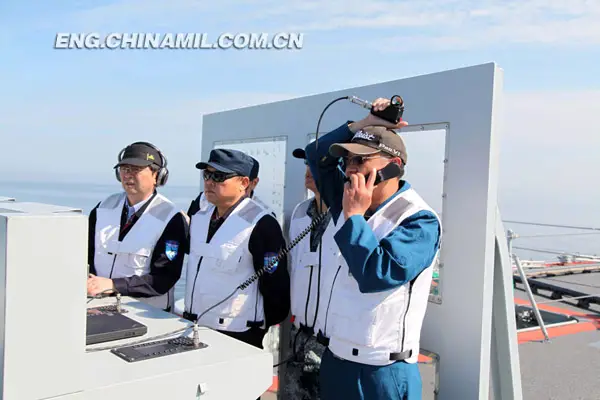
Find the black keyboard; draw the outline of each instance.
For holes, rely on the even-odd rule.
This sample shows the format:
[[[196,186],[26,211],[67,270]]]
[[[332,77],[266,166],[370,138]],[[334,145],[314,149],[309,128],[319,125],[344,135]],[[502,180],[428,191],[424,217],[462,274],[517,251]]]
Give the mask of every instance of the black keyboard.
[[[208,347],[205,343],[200,343],[199,347],[194,347],[193,339],[189,337],[175,337],[177,338],[166,339],[113,349],[111,351],[112,353],[129,362],[134,362],[156,358],[201,349]]]

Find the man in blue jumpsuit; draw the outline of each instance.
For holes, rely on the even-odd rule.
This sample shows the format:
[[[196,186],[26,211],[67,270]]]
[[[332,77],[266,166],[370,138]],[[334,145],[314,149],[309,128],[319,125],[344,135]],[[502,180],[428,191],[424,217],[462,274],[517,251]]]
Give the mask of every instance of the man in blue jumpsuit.
[[[328,346],[323,356],[320,373],[321,399],[404,399],[415,400],[422,398],[422,385],[417,363],[420,344],[420,333],[430,290],[433,266],[437,260],[441,237],[441,223],[439,217],[402,177],[407,160],[407,154],[403,139],[392,130],[408,125],[403,121],[395,125],[370,114],[365,119],[344,124],[320,138],[306,147],[307,159],[318,188],[339,229],[334,236],[341,253],[338,263],[328,266],[336,269],[321,339]],[[390,163],[400,165],[400,175],[387,179],[375,185],[376,172]],[[373,104],[376,109],[383,110],[390,104],[389,100],[379,98]],[[344,183],[345,175],[350,179]]]

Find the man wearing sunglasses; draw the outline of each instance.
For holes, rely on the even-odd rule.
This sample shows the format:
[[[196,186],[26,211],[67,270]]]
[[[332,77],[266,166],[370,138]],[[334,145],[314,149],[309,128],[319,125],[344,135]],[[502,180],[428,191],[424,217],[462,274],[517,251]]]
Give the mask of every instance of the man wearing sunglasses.
[[[184,256],[187,251],[189,228],[187,217],[168,199],[157,191],[157,187],[165,185],[168,179],[167,159],[152,143],[136,142],[123,149],[119,155],[115,171],[116,177],[125,191],[110,196],[95,207],[89,215],[88,261],[90,276],[87,283],[88,295],[93,296],[104,293],[118,292],[123,295],[134,297],[167,311],[171,311],[174,304],[174,287],[181,275]]]
[[[325,316],[326,325],[321,340],[328,346],[323,356],[320,372],[321,399],[422,399],[422,385],[417,363],[420,346],[420,333],[430,290],[433,266],[436,262],[441,238],[441,223],[439,217],[406,181],[401,179],[407,160],[407,152],[402,138],[392,130],[408,125],[403,121],[395,125],[370,114],[361,121],[346,123],[319,139],[318,149],[314,141],[306,147],[307,158],[318,188],[332,215],[338,229],[334,237],[341,253],[333,267],[336,271],[329,304]],[[400,176],[390,177],[375,185],[376,172],[390,163],[398,163]],[[379,98],[373,104],[376,110],[384,110],[391,100]]]
[[[253,167],[249,176],[250,182],[247,190],[246,195],[254,200],[265,209],[269,209],[270,214],[276,217],[276,214],[270,210],[268,206],[259,198],[255,194],[255,189],[259,182],[259,163],[257,160],[250,156],[253,162]],[[200,202],[206,201],[203,191],[191,202],[186,215],[192,215],[197,212],[200,206]]]
[[[286,257],[281,258],[277,264],[270,266],[276,255],[286,244],[278,222],[268,211],[247,196],[247,192],[254,163],[252,158],[240,151],[225,149],[215,149],[210,152],[208,161],[199,163],[195,166],[203,171],[204,191],[197,208],[190,216],[190,250],[187,264],[184,318],[194,321],[203,313],[217,303],[222,302],[199,319],[199,323],[259,348],[263,348],[262,342],[268,328],[283,321],[289,313],[289,277]],[[265,271],[260,278],[228,298],[235,288],[253,276],[260,270]]]

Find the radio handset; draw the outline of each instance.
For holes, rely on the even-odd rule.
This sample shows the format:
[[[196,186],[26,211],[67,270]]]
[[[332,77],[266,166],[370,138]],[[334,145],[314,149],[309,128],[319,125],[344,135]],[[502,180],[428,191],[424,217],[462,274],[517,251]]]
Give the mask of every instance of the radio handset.
[[[381,183],[381,182],[392,178],[399,177],[402,173],[401,167],[395,163],[390,163],[382,169],[376,171],[377,175],[375,179],[374,185]],[[344,179],[344,182],[349,182],[350,178],[346,176]],[[368,181],[370,174],[365,175],[365,181]]]

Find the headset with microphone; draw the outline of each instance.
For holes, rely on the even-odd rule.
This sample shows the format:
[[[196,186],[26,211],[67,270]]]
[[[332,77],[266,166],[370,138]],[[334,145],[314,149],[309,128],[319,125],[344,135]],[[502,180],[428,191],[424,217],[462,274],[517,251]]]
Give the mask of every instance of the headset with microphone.
[[[169,172],[167,168],[168,163],[166,158],[160,150],[154,145],[148,142],[135,142],[122,149],[119,153],[118,158],[118,162],[121,162],[124,154],[127,149],[131,146],[138,144],[145,145],[157,151],[161,159],[161,164],[158,171],[157,176],[157,186],[163,186],[168,182]],[[117,180],[121,183],[121,178],[118,169],[119,168],[115,168],[115,172]]]

